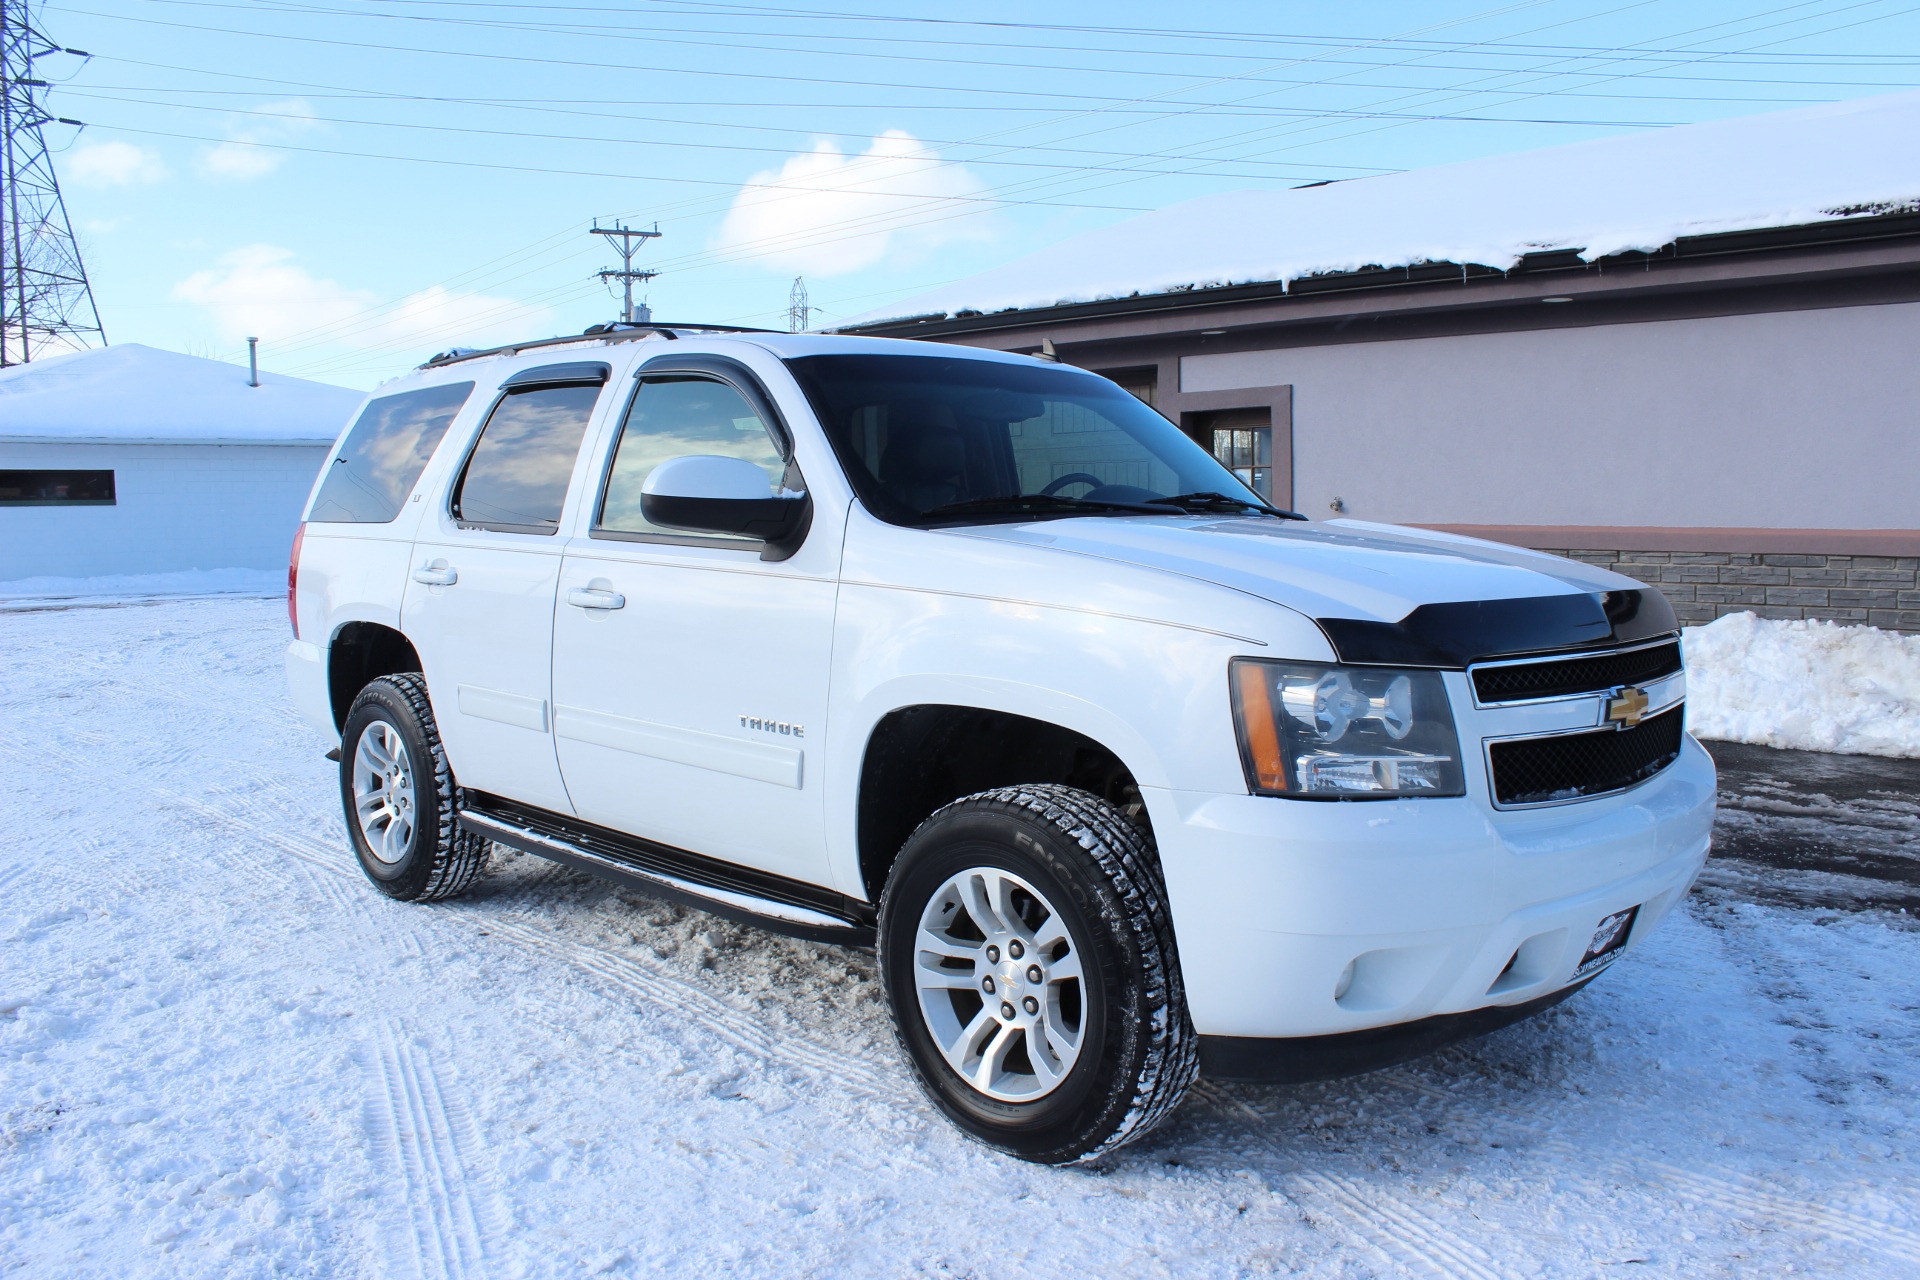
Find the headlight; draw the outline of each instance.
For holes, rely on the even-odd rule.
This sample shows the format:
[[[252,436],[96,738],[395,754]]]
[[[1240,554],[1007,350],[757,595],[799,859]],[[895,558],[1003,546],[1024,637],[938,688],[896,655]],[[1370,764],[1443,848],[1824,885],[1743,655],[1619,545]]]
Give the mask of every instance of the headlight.
[[[1464,795],[1464,781],[1457,738],[1442,678],[1438,672],[1236,659],[1230,667],[1237,730],[1250,787],[1258,794],[1305,798],[1374,798]]]

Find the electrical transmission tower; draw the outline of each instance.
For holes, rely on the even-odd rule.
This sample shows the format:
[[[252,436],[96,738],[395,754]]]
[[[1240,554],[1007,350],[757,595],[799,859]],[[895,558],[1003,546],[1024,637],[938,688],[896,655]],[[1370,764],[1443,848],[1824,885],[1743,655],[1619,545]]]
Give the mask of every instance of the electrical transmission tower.
[[[650,310],[643,302],[637,309],[633,300],[634,281],[646,282],[658,276],[656,271],[635,271],[632,265],[633,257],[647,240],[661,236],[656,224],[654,230],[631,230],[622,225],[611,228],[600,228],[596,222],[591,229],[592,233],[605,237],[622,257],[623,267],[619,269],[607,269],[596,273],[602,281],[621,280],[624,291],[624,303],[621,319],[628,323],[646,323],[650,321]]]
[[[803,277],[796,277],[791,290],[788,316],[790,331],[797,333],[805,331],[808,327],[810,314],[813,309],[809,304],[808,296]]]
[[[36,29],[28,0],[0,0],[0,197],[0,366],[24,363],[46,350],[77,349],[106,339],[42,133],[44,124],[77,125],[81,122],[47,116],[39,98],[48,83],[35,75],[35,61],[57,52],[89,56],[54,43]]]

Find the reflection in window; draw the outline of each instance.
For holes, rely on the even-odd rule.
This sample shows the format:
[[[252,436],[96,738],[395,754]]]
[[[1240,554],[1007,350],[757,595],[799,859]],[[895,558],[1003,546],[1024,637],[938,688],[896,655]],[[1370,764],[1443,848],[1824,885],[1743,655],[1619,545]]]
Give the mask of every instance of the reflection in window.
[[[863,504],[879,518],[903,525],[970,517],[936,513],[957,503],[1036,494],[1138,504],[1171,495],[1211,490],[1239,497],[1245,490],[1203,448],[1139,399],[1105,380],[1061,366],[993,359],[884,355],[825,355],[794,358],[787,362],[813,405]]]
[[[760,416],[735,388],[715,380],[691,377],[657,377],[644,380],[629,409],[609,477],[597,528],[611,532],[670,535],[676,538],[713,536],[651,525],[641,513],[642,488],[648,475],[661,464],[679,457],[705,455],[739,458],[758,464],[768,476],[770,494],[782,484],[787,465]]]
[[[471,455],[452,505],[453,514],[462,522],[506,531],[551,534],[556,531],[578,451],[600,388],[598,384],[541,387],[510,393],[494,408]]]
[[[1180,474],[1149,451],[1094,403],[1046,398],[1038,400],[1042,413],[1011,425],[1013,454],[1022,493],[1036,493],[1069,476],[1092,477],[1061,485],[1055,492],[1078,498],[1103,486],[1120,486],[1130,490],[1160,494],[1179,492]]]
[[[113,470],[67,470],[35,469],[31,470],[0,470],[0,506],[87,505],[116,505],[115,479]]]
[[[473,382],[460,382],[415,390],[371,400],[348,432],[317,493],[309,519],[320,522],[385,523],[395,519],[447,429],[473,389]]]

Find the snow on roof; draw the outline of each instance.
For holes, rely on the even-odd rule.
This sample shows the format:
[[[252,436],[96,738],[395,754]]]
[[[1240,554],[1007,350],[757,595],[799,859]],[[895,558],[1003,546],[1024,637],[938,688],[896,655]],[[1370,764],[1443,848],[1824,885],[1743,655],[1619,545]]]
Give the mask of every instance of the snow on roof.
[[[0,442],[56,442],[299,444],[331,444],[364,394],[347,388],[263,372],[260,387],[250,387],[245,367],[129,343],[44,357],[0,371]]]
[[[1530,252],[1576,249],[1588,260],[1628,250],[1657,251],[1680,236],[1800,225],[1920,199],[1920,92],[1906,92],[1811,108],[1637,133],[1393,174],[1301,188],[1233,192],[1201,197],[1072,238],[1004,266],[866,314],[848,324],[971,310],[991,312],[1232,284],[1292,280],[1325,273],[1443,261],[1508,269]]]

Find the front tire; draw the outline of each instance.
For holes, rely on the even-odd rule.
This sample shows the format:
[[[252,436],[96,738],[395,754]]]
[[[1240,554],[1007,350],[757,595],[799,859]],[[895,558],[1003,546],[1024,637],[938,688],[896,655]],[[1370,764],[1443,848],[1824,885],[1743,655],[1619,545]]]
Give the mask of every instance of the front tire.
[[[403,672],[374,679],[356,696],[345,721],[340,759],[340,786],[348,834],[364,873],[383,894],[403,901],[432,901],[454,896],[468,889],[485,868],[491,842],[458,827],[458,789],[439,738],[423,675]]]
[[[1190,1024],[1155,852],[1149,835],[1114,806],[1074,787],[1049,784],[1003,788],[963,798],[937,811],[909,838],[890,874],[880,905],[878,939],[881,972],[900,1042],[928,1096],[953,1123],[980,1142],[1022,1159],[1053,1165],[1086,1162],[1148,1133],[1178,1106],[1197,1074],[1197,1041]]]

